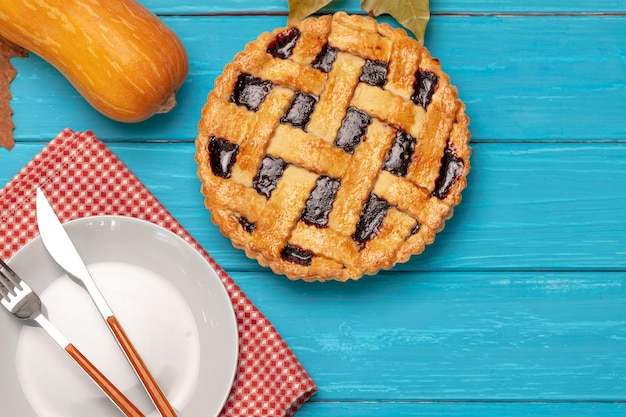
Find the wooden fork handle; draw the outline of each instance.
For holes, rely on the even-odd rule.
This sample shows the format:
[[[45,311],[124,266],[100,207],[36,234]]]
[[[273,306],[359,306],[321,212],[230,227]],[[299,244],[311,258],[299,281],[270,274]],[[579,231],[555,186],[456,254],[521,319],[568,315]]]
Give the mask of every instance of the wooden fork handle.
[[[144,417],[144,414],[111,382],[72,344],[70,343],[65,348],[65,350],[105,393],[127,417]]]
[[[157,409],[163,417],[178,417],[172,406],[162,391],[131,342],[120,324],[113,314],[106,319],[107,324],[118,341],[121,347],[152,400]]]

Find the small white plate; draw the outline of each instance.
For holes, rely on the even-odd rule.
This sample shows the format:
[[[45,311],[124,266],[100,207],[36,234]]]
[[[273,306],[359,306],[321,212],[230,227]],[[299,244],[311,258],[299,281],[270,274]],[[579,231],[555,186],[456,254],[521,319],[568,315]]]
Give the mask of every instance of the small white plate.
[[[238,354],[238,331],[232,303],[221,281],[204,257],[177,235],[151,223],[124,216],[99,216],[80,219],[64,224],[67,231],[116,316],[180,417],[217,416],[225,403],[236,373]],[[26,417],[108,417],[122,415],[88,377],[41,328],[17,319],[5,311],[0,311],[0,402],[3,415]],[[85,290],[67,275],[51,258],[38,236],[14,255],[8,263],[42,298],[48,318],[65,336],[148,416],[159,416],[157,412]]]

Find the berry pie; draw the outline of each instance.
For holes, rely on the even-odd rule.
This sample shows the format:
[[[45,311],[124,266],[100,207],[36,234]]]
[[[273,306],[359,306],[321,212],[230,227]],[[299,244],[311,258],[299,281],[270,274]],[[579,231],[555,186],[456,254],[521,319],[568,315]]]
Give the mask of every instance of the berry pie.
[[[259,35],[223,69],[203,108],[196,143],[196,160],[206,206],[222,233],[254,260],[291,279],[314,281],[357,279],[408,260],[431,243],[461,199],[470,165],[468,120],[456,89],[429,51],[403,31],[378,22],[372,18],[342,13],[290,22],[288,27]]]

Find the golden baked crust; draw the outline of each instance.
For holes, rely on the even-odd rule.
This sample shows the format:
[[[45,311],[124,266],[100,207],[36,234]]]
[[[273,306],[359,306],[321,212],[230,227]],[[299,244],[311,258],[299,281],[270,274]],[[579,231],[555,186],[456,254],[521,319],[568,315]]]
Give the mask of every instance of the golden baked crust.
[[[341,13],[291,22],[288,27],[261,34],[227,65],[208,96],[198,128],[196,160],[206,206],[222,233],[254,260],[291,279],[318,280],[353,280],[406,261],[432,242],[460,200],[470,166],[470,136],[465,108],[439,63],[427,50],[403,31],[369,18]]]

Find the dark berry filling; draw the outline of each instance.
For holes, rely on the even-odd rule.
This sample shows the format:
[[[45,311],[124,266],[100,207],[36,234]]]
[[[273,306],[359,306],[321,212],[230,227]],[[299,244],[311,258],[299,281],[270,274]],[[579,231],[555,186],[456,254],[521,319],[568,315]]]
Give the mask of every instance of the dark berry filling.
[[[239,149],[238,145],[224,139],[212,136],[209,141],[208,148],[210,165],[214,175],[224,178],[229,178],[231,175],[232,166],[234,165]]]
[[[372,194],[371,194],[364,206],[361,213],[359,221],[357,224],[355,233],[352,238],[358,243],[360,247],[364,247],[365,243],[376,235],[385,217],[390,206],[387,201]]]
[[[299,128],[304,129],[308,123],[318,98],[314,96],[300,92],[296,92],[290,106],[280,121],[283,123],[288,123]]]
[[[338,190],[340,185],[340,180],[331,178],[327,176],[322,176],[317,179],[316,185],[307,201],[301,217],[304,222],[308,224],[320,227],[325,227],[328,222],[328,216],[330,212]]]
[[[267,48],[267,52],[277,58],[286,59],[290,57],[297,42],[301,34],[297,28],[293,27],[287,29],[284,31],[279,33],[270,43]]]
[[[464,161],[457,156],[450,144],[449,143],[444,152],[441,162],[439,177],[436,182],[435,189],[432,194],[434,196],[442,200],[446,197],[455,180],[461,176],[464,170]]]
[[[241,73],[238,78],[230,100],[238,105],[244,106],[253,111],[257,111],[260,105],[272,89],[273,85],[270,81],[264,81],[249,74]]]
[[[437,87],[438,79],[437,75],[427,70],[418,70],[416,73],[416,80],[414,84],[414,93],[411,98],[414,103],[421,106],[425,109],[431,102]]]
[[[412,229],[410,234],[413,235],[417,234],[420,230],[421,229],[421,225],[418,221],[415,226]]]
[[[268,198],[276,187],[279,180],[282,176],[287,165],[284,160],[278,157],[265,156],[262,162],[262,164],[256,176],[253,181],[253,186],[256,191]]]
[[[287,261],[306,266],[310,265],[314,255],[312,251],[308,250],[292,245],[287,244],[281,251],[281,258]]]
[[[238,222],[247,233],[253,233],[256,228],[256,224],[253,223],[249,221],[246,217],[242,216],[238,218]]]
[[[362,70],[362,73],[359,80],[363,82],[367,83],[373,86],[377,86],[381,87],[385,85],[387,76],[387,63],[380,61],[367,60]]]
[[[337,56],[338,49],[331,46],[327,43],[324,46],[321,52],[317,56],[313,62],[312,67],[326,73],[330,72],[333,64]]]
[[[351,107],[347,111],[346,117],[344,119],[338,132],[338,135],[334,142],[334,145],[345,150],[347,153],[353,154],[357,146],[365,134],[367,128],[371,122],[371,117],[366,113]]]
[[[387,155],[383,168],[388,171],[397,176],[402,177],[406,175],[416,146],[416,139],[406,132],[398,130],[393,144]]]

